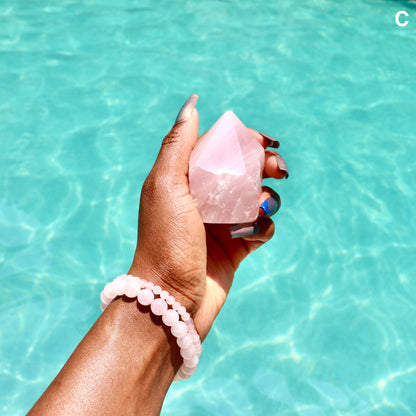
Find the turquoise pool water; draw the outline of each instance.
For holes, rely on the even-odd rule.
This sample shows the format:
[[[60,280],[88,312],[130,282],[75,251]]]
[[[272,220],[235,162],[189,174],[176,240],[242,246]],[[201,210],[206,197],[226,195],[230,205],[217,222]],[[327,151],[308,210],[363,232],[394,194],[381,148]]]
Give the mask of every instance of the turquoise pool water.
[[[283,204],[276,218],[276,237],[241,266],[228,302],[204,344],[200,367],[190,381],[174,385],[167,397],[162,415],[268,415],[299,416],[360,415],[416,415],[416,268],[415,263],[416,245],[416,140],[415,93],[416,9],[409,2],[391,1],[340,2],[329,0],[302,2],[208,1],[188,2],[148,1],[48,1],[0,3],[0,414],[21,416],[30,408],[99,314],[99,293],[105,283],[129,267],[135,244],[137,209],[140,187],[155,158],[163,135],[170,129],[179,108],[190,93],[199,93],[200,131],[207,130],[224,111],[232,109],[247,125],[277,136],[292,173],[288,181],[267,181],[280,193]],[[400,9],[409,11],[409,24],[402,29],[395,25],[394,16]]]

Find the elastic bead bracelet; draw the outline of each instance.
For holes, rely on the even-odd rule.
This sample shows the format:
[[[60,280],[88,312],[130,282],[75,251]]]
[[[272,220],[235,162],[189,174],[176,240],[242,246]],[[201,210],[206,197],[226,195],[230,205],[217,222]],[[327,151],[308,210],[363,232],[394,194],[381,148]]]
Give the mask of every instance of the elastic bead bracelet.
[[[138,277],[123,274],[119,276],[105,286],[100,296],[101,302],[101,309],[104,310],[116,297],[125,295],[130,298],[137,298],[138,303],[144,306],[149,306],[152,313],[157,316],[161,316],[163,323],[170,328],[172,334],[175,338],[180,349],[180,354],[183,359],[183,363],[175,376],[174,381],[178,381],[182,379],[188,379],[196,370],[202,350],[200,338],[194,326],[193,320],[190,315],[182,305],[172,296],[166,291],[152,283]]]

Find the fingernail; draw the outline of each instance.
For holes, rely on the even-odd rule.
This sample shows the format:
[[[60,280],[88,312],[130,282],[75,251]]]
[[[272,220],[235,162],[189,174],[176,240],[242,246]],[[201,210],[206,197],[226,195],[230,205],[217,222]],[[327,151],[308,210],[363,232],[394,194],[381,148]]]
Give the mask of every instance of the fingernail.
[[[198,95],[194,94],[192,94],[186,101],[180,110],[175,121],[175,124],[185,121],[190,118],[195,107],[196,103],[198,99]]]
[[[281,145],[280,144],[278,140],[264,133],[259,132],[259,134],[265,138],[265,139],[269,140],[269,144],[268,147],[277,148]]]
[[[280,155],[276,155],[276,157],[279,169],[280,170],[286,173],[285,178],[286,176],[286,180],[289,176],[289,171],[288,166],[286,162]]]
[[[246,224],[239,224],[229,228],[229,230],[231,238],[238,238],[251,236],[257,234],[260,230],[260,228],[258,224],[244,223]]]
[[[271,196],[266,199],[261,203],[260,208],[260,215],[264,217],[268,217],[274,214],[280,209],[281,203],[280,197],[281,196],[277,195],[275,196]]]

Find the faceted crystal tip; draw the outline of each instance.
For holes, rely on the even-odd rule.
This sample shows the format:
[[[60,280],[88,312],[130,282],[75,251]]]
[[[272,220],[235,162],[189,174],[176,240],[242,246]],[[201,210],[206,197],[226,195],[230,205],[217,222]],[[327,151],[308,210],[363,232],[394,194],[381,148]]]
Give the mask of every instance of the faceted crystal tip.
[[[226,111],[197,143],[191,155],[189,173],[189,178],[191,194],[203,221],[207,223],[238,223],[254,221],[257,217],[259,212],[258,199],[261,193],[262,172],[264,165],[264,149],[250,132],[232,111]]]

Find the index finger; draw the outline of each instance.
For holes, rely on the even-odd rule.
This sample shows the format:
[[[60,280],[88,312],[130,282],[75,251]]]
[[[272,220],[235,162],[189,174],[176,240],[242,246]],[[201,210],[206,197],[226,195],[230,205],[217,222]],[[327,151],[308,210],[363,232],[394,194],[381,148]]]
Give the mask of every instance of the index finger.
[[[249,128],[248,129],[252,134],[265,149],[268,147],[272,147],[277,149],[280,145],[279,141],[276,139],[264,133],[259,132],[256,130]]]

